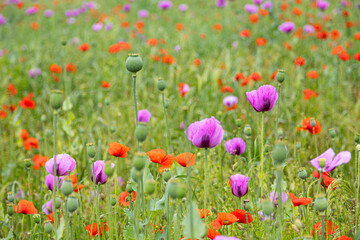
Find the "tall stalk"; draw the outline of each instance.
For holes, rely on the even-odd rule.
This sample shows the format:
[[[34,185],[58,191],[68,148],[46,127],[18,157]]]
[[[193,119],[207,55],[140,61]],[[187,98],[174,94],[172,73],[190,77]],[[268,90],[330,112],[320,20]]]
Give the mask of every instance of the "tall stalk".
[[[133,90],[133,97],[134,101],[135,113],[135,122],[137,125],[138,119],[138,114],[137,105],[136,90],[136,74],[134,74],[132,75],[133,79],[133,86],[132,84]],[[139,151],[139,142],[137,139],[137,148]]]
[[[359,193],[360,179],[358,175],[359,175],[360,168],[359,167],[360,149],[360,145],[357,145],[356,150],[358,152],[357,157],[355,160],[357,167],[357,179],[356,196],[356,220],[355,231],[357,232],[358,227],[359,209]]]
[[[205,148],[205,153],[204,170],[205,178],[204,195],[204,207],[205,225],[207,222],[207,202],[208,180],[208,161],[207,156],[208,150],[209,149]]]
[[[260,154],[261,158],[260,169],[260,197],[264,196],[263,195],[263,174],[264,150],[264,112],[262,112],[261,121],[261,145]]]
[[[164,112],[165,120],[167,129],[167,133],[169,142],[169,150],[172,151],[172,147],[171,138],[169,125],[168,120],[167,114],[166,110],[165,101],[164,93],[162,91],[161,95],[162,93],[162,101]]]
[[[57,120],[58,112],[54,110],[53,115],[53,154],[54,156],[53,173],[54,178],[53,183],[53,202],[54,204],[56,199],[57,185],[57,166],[56,162],[57,146],[56,142],[57,138]],[[54,224],[55,230],[57,227],[57,219],[56,208],[54,207],[53,212],[54,220]]]

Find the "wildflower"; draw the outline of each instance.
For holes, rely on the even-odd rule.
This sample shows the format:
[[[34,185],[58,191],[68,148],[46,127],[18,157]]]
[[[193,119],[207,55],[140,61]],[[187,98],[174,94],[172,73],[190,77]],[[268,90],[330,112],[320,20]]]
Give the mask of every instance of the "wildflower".
[[[41,169],[40,168],[41,166],[45,166],[46,161],[47,163],[48,158],[45,156],[39,155],[41,154],[38,154],[34,155],[32,159],[34,163],[33,168],[35,170]]]
[[[62,69],[59,65],[55,64],[51,64],[49,68],[50,72],[54,73],[58,73],[58,74],[62,73]]]
[[[131,9],[131,5],[127,3],[125,5],[124,3],[123,10],[125,12],[129,12]]]
[[[44,11],[44,16],[47,17],[51,17],[53,15],[53,11],[50,9],[48,9]]]
[[[359,61],[360,61],[360,52],[359,52],[355,54],[354,53],[353,59]]]
[[[262,78],[260,74],[256,72],[255,72],[250,75],[252,76],[250,76],[253,81],[260,81]]]
[[[291,33],[295,28],[295,24],[292,22],[285,22],[281,24],[278,28],[281,32],[287,33]]]
[[[6,19],[1,13],[0,15],[0,26],[5,24],[6,23]]]
[[[265,46],[267,41],[266,40],[265,38],[260,38],[260,37],[256,39],[256,45],[259,46]]]
[[[220,90],[222,93],[228,92],[229,93],[233,93],[233,89],[229,86],[222,86]]]
[[[252,221],[252,217],[250,213],[245,211],[246,210],[241,209],[237,209],[231,212],[231,214],[232,214],[238,218],[238,223],[245,223],[243,224],[251,223]],[[246,213],[247,215],[247,221],[246,218]]]
[[[270,1],[268,1],[264,2],[261,6],[262,9],[267,9],[268,10],[272,9],[273,5],[274,4]]]
[[[340,32],[336,29],[332,30],[331,30],[330,34],[332,39],[334,40],[338,40],[340,37]]]
[[[338,227],[336,224],[329,220],[326,223],[326,229],[327,231],[325,235],[327,239],[328,235],[332,235],[333,234],[337,231]],[[317,222],[313,227],[312,232],[312,236],[315,237],[315,232],[316,230],[316,234],[322,234],[322,222]]]
[[[240,85],[242,86],[246,86],[251,82],[251,78],[249,77],[247,77],[241,81]]]
[[[101,84],[102,88],[106,89],[109,88],[110,88],[110,83],[106,81],[102,81]]]
[[[304,118],[302,121],[302,127],[300,127],[299,126],[298,131],[309,131],[312,135],[313,133],[313,128],[310,123],[312,118]],[[321,126],[319,122],[315,119],[314,118],[315,122],[315,124],[314,131],[315,129],[315,134],[319,134],[321,130]]]
[[[176,62],[175,58],[173,56],[169,55],[164,55],[162,58],[162,63],[171,65],[172,64]]]
[[[41,74],[41,70],[38,68],[34,69],[30,69],[29,72],[29,77],[33,78],[37,76],[40,76]]]
[[[22,140],[23,141],[24,141],[30,137],[28,131],[26,129],[22,129],[20,133],[20,137]]]
[[[331,178],[329,174],[329,172],[322,172],[322,178],[321,185],[327,189],[330,185],[335,179]],[[312,174],[315,178],[319,179],[320,177],[319,171],[317,170],[315,170]],[[337,187],[332,188],[334,189]],[[325,187],[324,185],[325,183]]]
[[[118,157],[124,158],[128,156],[127,152],[131,149],[123,144],[122,144],[115,142],[113,142],[109,144],[108,153],[113,156]]]
[[[54,187],[54,176],[50,174],[49,174],[45,176],[45,184],[50,191],[53,191]],[[61,186],[64,180],[64,178],[62,177],[58,177],[57,175],[56,179],[55,184],[55,186],[58,186],[59,190]]]
[[[147,18],[149,16],[149,12],[147,10],[143,9],[142,9],[138,11],[138,16],[141,18]]]
[[[94,183],[95,181],[95,184],[105,184],[107,181],[107,176],[105,173],[105,161],[103,160],[99,160],[92,164],[91,171],[91,178]],[[115,164],[111,163],[111,168],[115,168]]]
[[[80,45],[79,48],[80,51],[85,52],[89,50],[90,49],[90,45],[88,43],[84,43]]]
[[[36,105],[35,101],[33,101],[30,97],[26,96],[24,97],[23,97],[21,101],[20,100],[19,105],[21,108],[33,110],[35,109]]]
[[[67,64],[66,69],[65,67],[66,72],[71,72],[75,73],[77,69],[76,70],[76,66],[72,63],[68,63],[70,64]]]
[[[275,206],[279,198],[279,196],[277,192],[276,195],[274,191],[273,190],[270,194],[269,199],[270,197],[270,200],[274,205]],[[282,202],[283,204],[286,203],[286,202],[288,198],[288,194],[287,196],[286,192],[282,192],[281,198],[282,196]]]
[[[188,7],[186,4],[180,4],[179,7],[179,11],[183,12],[187,11]]]
[[[240,31],[240,36],[243,37],[250,37],[251,35],[251,31],[248,29],[244,29],[241,33]]]
[[[241,240],[235,237],[231,237],[221,236],[217,236],[213,239],[216,240]]]
[[[248,191],[248,185],[249,177],[239,174],[235,174],[237,175],[233,175],[230,177],[232,190],[233,195],[237,197],[242,197],[246,195]]]
[[[160,9],[165,10],[170,9],[172,6],[173,5],[171,1],[167,0],[162,0],[164,1],[159,1],[158,6]]]
[[[303,31],[309,34],[311,34],[315,32],[315,28],[311,25],[308,24],[303,27]]]
[[[76,167],[76,162],[70,155],[66,154],[58,154],[60,155],[56,155],[56,166],[57,164],[56,171],[56,176],[64,176],[69,174],[69,172],[71,173]],[[54,158],[51,158],[50,160],[46,162],[45,167],[49,174],[54,175]]]
[[[219,8],[223,8],[227,6],[227,0],[216,0],[216,6]]]
[[[200,66],[201,64],[201,63],[200,59],[196,58],[193,63],[195,66]]]
[[[196,157],[195,154],[185,152],[180,154],[175,157],[175,161],[183,167],[187,167],[192,166],[194,165],[196,161]]]
[[[305,59],[299,56],[299,57],[296,58],[294,62],[295,64],[295,66],[304,66],[305,64]]]
[[[104,222],[101,222],[99,227],[98,228],[97,223],[90,224],[86,226],[86,230],[91,234],[91,237],[97,236],[101,236],[102,235],[104,230],[103,223]],[[108,223],[105,223],[105,232],[107,232],[109,230]]]
[[[28,138],[23,142],[24,147],[28,152],[31,148],[35,149],[38,149],[39,143],[38,145],[38,140],[36,138],[30,137]]]
[[[347,61],[350,60],[350,56],[346,51],[342,51],[339,55],[339,59],[343,61]]]
[[[319,74],[315,71],[309,71],[307,75],[309,77],[307,78],[313,79],[317,79],[319,76]]]
[[[303,13],[302,12],[300,8],[293,8],[293,11],[292,11],[294,15],[299,16]]]
[[[222,29],[222,25],[218,23],[214,25],[213,28],[214,30],[220,32]]]
[[[73,188],[75,192],[79,192],[84,186],[85,185],[79,184],[77,182],[77,178],[76,174],[71,174],[70,177],[70,179],[73,185]]]
[[[345,151],[339,152],[335,157],[335,154],[332,148],[329,148],[329,149],[317,157],[310,161],[310,162],[316,169],[320,171],[321,170],[325,172],[332,171],[337,167],[343,164],[345,164],[349,162],[351,158],[351,154],[349,151]],[[322,169],[319,165],[319,159],[322,159],[320,158],[325,158],[325,167]]]
[[[234,215],[230,213],[223,212],[219,212],[221,213],[218,213],[217,218],[211,223],[211,227],[215,230],[219,230],[223,225],[230,225],[238,221],[239,219]]]
[[[258,7],[256,5],[250,4],[245,4],[244,9],[245,11],[251,14],[259,12],[258,11]]]
[[[208,228],[207,235],[207,236],[209,239],[213,239],[217,236],[221,236],[219,235],[221,234],[216,231],[210,228]]]
[[[155,149],[146,153],[152,162],[160,164],[161,166],[159,170],[159,172],[162,172],[164,169],[169,168],[170,168],[173,163],[174,159],[175,161],[174,154],[166,154],[166,152],[162,149]]]
[[[127,200],[128,196],[128,192],[126,191],[121,193],[120,192],[119,201],[119,206],[122,207],[120,206],[128,207],[130,204],[128,198]],[[131,199],[130,199],[133,203],[136,199],[136,191],[134,191],[129,195],[131,195]]]
[[[225,105],[226,109],[226,111],[235,110],[237,106],[238,98],[234,96],[228,96],[224,98],[223,103]]]
[[[264,221],[268,221],[273,220],[273,217],[274,213],[271,213],[271,216],[267,216],[266,214],[264,219],[264,215],[262,211],[258,211],[258,215],[259,215],[261,221],[266,220]]]
[[[308,100],[314,98],[314,97],[318,97],[319,94],[317,93],[313,90],[309,89],[305,89],[303,92],[303,98],[304,100]]]
[[[7,87],[8,92],[9,96],[15,96],[17,92],[17,91],[14,84],[8,84]]]
[[[264,85],[255,90],[254,90],[250,92],[246,92],[246,95],[248,100],[254,109],[254,110],[258,112],[271,111],[275,104],[278,98],[278,94],[277,93],[276,88],[270,85]]]
[[[246,145],[242,138],[234,138],[225,142],[225,147],[227,152],[232,155],[238,155],[238,156],[242,154],[245,151]]]
[[[37,13],[38,12],[38,8],[35,6],[31,6],[33,7],[28,7],[30,8],[26,9],[26,14],[29,15],[33,15]]]
[[[5,119],[7,116],[7,112],[2,110],[0,110],[0,119]]]
[[[139,110],[138,113],[138,122],[148,123],[149,122],[151,117],[151,113],[146,109],[142,109],[144,110]]]
[[[186,94],[190,89],[189,85],[185,83],[182,83],[182,82],[178,84],[179,90],[181,96],[184,97]]]
[[[199,211],[200,217],[201,218],[203,218],[201,219],[205,218],[205,210],[203,209],[197,209],[198,213]],[[208,208],[206,211],[206,216],[209,216],[210,215],[210,211]]]
[[[235,76],[235,80],[237,81],[242,80],[245,78],[243,74],[240,72],[238,72]]]
[[[254,13],[254,14],[249,15],[249,21],[254,24],[258,22],[259,18],[257,14]]]
[[[24,200],[20,200],[18,204],[18,208],[16,212],[24,214],[37,214],[38,212],[36,208],[35,208],[33,203],[30,201]]]
[[[101,23],[96,23],[92,25],[92,30],[95,32],[97,32],[101,30],[103,26],[103,24]]]
[[[312,198],[298,198],[292,193],[289,194],[289,195],[292,202],[294,206],[295,207],[300,206],[304,206],[310,204],[312,202]]]
[[[324,0],[319,0],[315,2],[317,3],[316,4],[319,9],[323,11],[327,9],[329,6],[330,5],[329,2],[328,2]]]
[[[48,201],[44,204],[42,206],[43,213],[45,213],[47,215],[51,214],[53,211],[53,199],[52,199]],[[62,201],[59,197],[58,199],[60,200],[62,206]]]

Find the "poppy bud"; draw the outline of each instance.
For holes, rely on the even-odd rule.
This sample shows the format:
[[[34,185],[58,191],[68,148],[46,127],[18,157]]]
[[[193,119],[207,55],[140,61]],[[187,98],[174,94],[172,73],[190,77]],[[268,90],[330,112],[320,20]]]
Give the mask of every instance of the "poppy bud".
[[[33,217],[34,221],[36,224],[40,223],[40,221],[41,219],[39,214],[34,214]]]
[[[300,168],[298,172],[298,177],[304,180],[307,178],[307,170],[306,172],[305,168]]]
[[[166,109],[168,109],[168,108],[170,104],[168,99],[165,99],[164,104]]]
[[[62,204],[62,202],[60,198],[58,197],[56,197],[54,203],[54,205],[56,209],[60,209]]]
[[[111,133],[115,133],[116,129],[114,126],[111,126],[110,129]]]
[[[107,177],[111,177],[112,176],[114,172],[114,168],[112,167],[112,163],[107,163],[106,162],[104,171]]]
[[[360,136],[356,134],[354,137],[354,141],[355,143],[359,143],[360,137]]]
[[[287,150],[285,145],[283,144],[276,144],[272,152],[272,158],[274,159],[275,163],[279,165],[283,163],[285,160],[287,156]]]
[[[146,163],[146,154],[142,152],[143,153],[135,153],[135,155],[133,159],[134,167],[139,171],[141,171],[144,167]]]
[[[33,163],[34,162],[30,159],[24,159],[24,164],[26,168],[28,168],[32,167]]]
[[[51,224],[50,220],[46,220],[44,224],[44,229],[47,234],[50,234],[54,229],[53,225]]]
[[[248,211],[250,208],[250,201],[246,199],[244,201],[244,207],[245,211]]]
[[[131,194],[134,190],[134,188],[133,184],[129,182],[126,186],[126,191]]]
[[[10,203],[8,204],[7,205],[7,213],[10,217],[11,216],[14,214],[14,204]]]
[[[263,199],[262,202],[262,209],[263,213],[267,216],[270,216],[273,212],[274,207],[272,202],[267,199]]]
[[[277,82],[281,84],[285,79],[285,70],[281,69],[279,69],[276,76],[276,80],[279,81]]]
[[[127,59],[126,60],[125,64],[126,68],[129,72],[131,72],[135,74],[142,69],[143,65],[143,63],[142,59],[138,53],[131,53],[133,54],[129,54]]]
[[[187,186],[184,184],[179,184],[177,189],[176,196],[177,198],[181,199],[185,197],[187,192]]]
[[[319,160],[319,164],[320,168],[324,168],[326,163],[326,159],[324,158],[320,158]]]
[[[168,187],[169,194],[171,198],[177,198],[178,184],[179,186],[179,184],[177,179],[172,179],[167,183],[170,184],[166,187]]]
[[[247,136],[251,136],[252,132],[252,130],[250,126],[251,125],[246,124],[248,125],[245,125],[244,132],[245,135]]]
[[[310,120],[310,124],[312,128],[315,128],[316,124],[315,118],[314,120],[313,118]]]
[[[169,170],[165,170],[162,175],[165,182],[166,182],[171,178],[171,174]]]
[[[110,199],[110,202],[111,206],[115,206],[117,202],[116,196],[114,195],[112,195]]]
[[[145,192],[150,195],[154,193],[155,189],[155,184],[156,184],[154,180],[147,180],[145,183]]]
[[[135,133],[136,137],[139,142],[143,142],[146,139],[147,135],[147,129],[146,124],[139,122],[138,124],[137,122]]]
[[[164,91],[166,87],[166,83],[163,78],[159,78],[157,83],[157,87],[159,89],[157,90]]]
[[[109,98],[106,98],[104,102],[105,104],[105,105],[109,106],[111,101],[110,100]]]
[[[78,204],[78,199],[76,197],[70,196],[67,200],[67,210],[71,213],[78,209],[79,203]]]
[[[331,138],[335,138],[336,137],[336,133],[335,129],[331,128],[330,130],[329,128],[329,134]]]
[[[284,136],[284,132],[282,128],[279,128],[278,131],[278,136],[281,138],[285,137]]]
[[[87,149],[87,153],[90,158],[94,158],[96,155],[96,151],[95,144],[93,143],[88,143],[87,145],[86,143]]]
[[[9,202],[13,202],[15,198],[14,193],[12,192],[8,192],[7,195],[7,199]]]
[[[134,182],[138,183],[141,177],[141,173],[134,168],[132,168],[130,172],[130,176]]]
[[[65,181],[63,181],[63,182],[60,189],[62,193],[66,196],[69,196],[73,191],[73,185],[70,179],[65,179]]]
[[[240,119],[236,119],[235,122],[236,125],[239,129],[242,125],[242,120]]]
[[[321,212],[322,212],[326,210],[328,205],[327,200],[324,194],[322,194],[318,195],[315,199],[315,204],[314,202],[315,208],[315,209]]]
[[[298,151],[301,147],[301,144],[302,143],[298,142],[296,144],[296,148]]]
[[[51,93],[50,97],[50,101],[51,107],[55,110],[59,109],[60,107],[61,109],[62,103],[62,91],[60,90],[52,90]]]

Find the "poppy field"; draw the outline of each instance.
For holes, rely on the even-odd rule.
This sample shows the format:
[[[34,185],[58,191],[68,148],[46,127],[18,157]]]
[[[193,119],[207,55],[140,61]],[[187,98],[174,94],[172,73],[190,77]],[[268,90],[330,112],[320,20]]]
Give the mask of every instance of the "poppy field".
[[[180,240],[296,239],[339,240],[360,239],[359,198],[360,174],[360,0],[186,0],[180,1],[160,0],[86,1],[72,0],[1,0],[0,5],[0,92],[0,180],[1,184],[0,225],[0,239],[45,239]]]

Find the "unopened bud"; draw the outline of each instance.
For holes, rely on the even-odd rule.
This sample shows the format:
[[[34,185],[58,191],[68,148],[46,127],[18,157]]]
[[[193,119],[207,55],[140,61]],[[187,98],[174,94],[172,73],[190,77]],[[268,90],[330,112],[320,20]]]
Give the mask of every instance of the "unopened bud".
[[[147,135],[147,128],[145,123],[139,122],[138,122],[136,126],[135,133],[136,137],[139,142],[143,142],[146,139]]]
[[[145,192],[150,195],[154,193],[155,189],[156,182],[153,180],[147,180],[145,183]]]
[[[10,217],[11,216],[14,214],[15,209],[14,204],[10,203],[7,205],[7,213]]]
[[[52,90],[51,93],[50,97],[50,101],[51,107],[55,110],[59,110],[57,109],[61,108],[62,104],[62,91],[60,90]]]
[[[24,159],[24,163],[25,167],[29,169],[29,168],[33,166],[34,163],[33,162],[31,159]]]
[[[41,218],[39,214],[33,214],[33,216],[32,216],[34,220],[34,221],[36,224],[40,223]]]
[[[305,168],[300,168],[298,172],[298,177],[304,180],[307,178],[307,170],[306,172]]]
[[[335,138],[336,136],[336,132],[334,128],[330,128],[332,129],[329,129],[329,134],[331,138]]]
[[[8,192],[7,195],[7,199],[9,202],[13,202],[15,198],[15,196],[13,192]]]
[[[60,189],[62,193],[66,196],[69,196],[73,191],[73,185],[71,181],[69,180],[71,179],[65,179],[65,181],[63,181],[63,182]]]
[[[67,210],[71,213],[78,209],[79,205],[78,200],[76,197],[70,196],[67,200]]]
[[[247,136],[251,136],[252,132],[252,130],[250,126],[251,125],[246,124],[248,125],[245,125],[244,132],[245,135]]]
[[[315,199],[315,204],[314,202],[315,208],[315,209],[321,212],[325,211],[327,209],[328,203],[325,195],[323,194],[318,195]]]
[[[96,155],[96,148],[94,143],[88,143],[87,145],[86,143],[87,149],[87,153],[90,158],[94,158]]]
[[[164,91],[166,87],[166,83],[163,78],[159,78],[157,83],[157,87],[159,89],[157,90]]]
[[[143,152],[137,152],[134,157],[133,160],[134,167],[139,171],[141,171],[145,166],[147,158],[147,155]]]
[[[166,182],[171,178],[171,174],[169,170],[165,170],[162,175],[165,182]]]
[[[271,216],[271,215],[273,212],[274,207],[272,202],[270,200],[266,199],[262,200],[262,209],[263,213],[267,216]]]
[[[279,165],[283,163],[287,157],[287,150],[285,145],[283,144],[276,144],[272,152],[272,158],[274,159],[275,163]]]
[[[278,82],[279,83],[281,84],[285,79],[285,70],[281,69],[280,68],[277,72],[276,79]]]
[[[315,118],[314,120],[313,118],[310,120],[310,124],[312,128],[315,128],[316,124]]]
[[[54,229],[53,225],[51,224],[50,220],[46,220],[44,224],[44,229],[47,234],[50,234]]]
[[[114,171],[113,163],[108,162],[105,164],[105,168],[104,171],[107,177],[111,177],[113,175]]]

